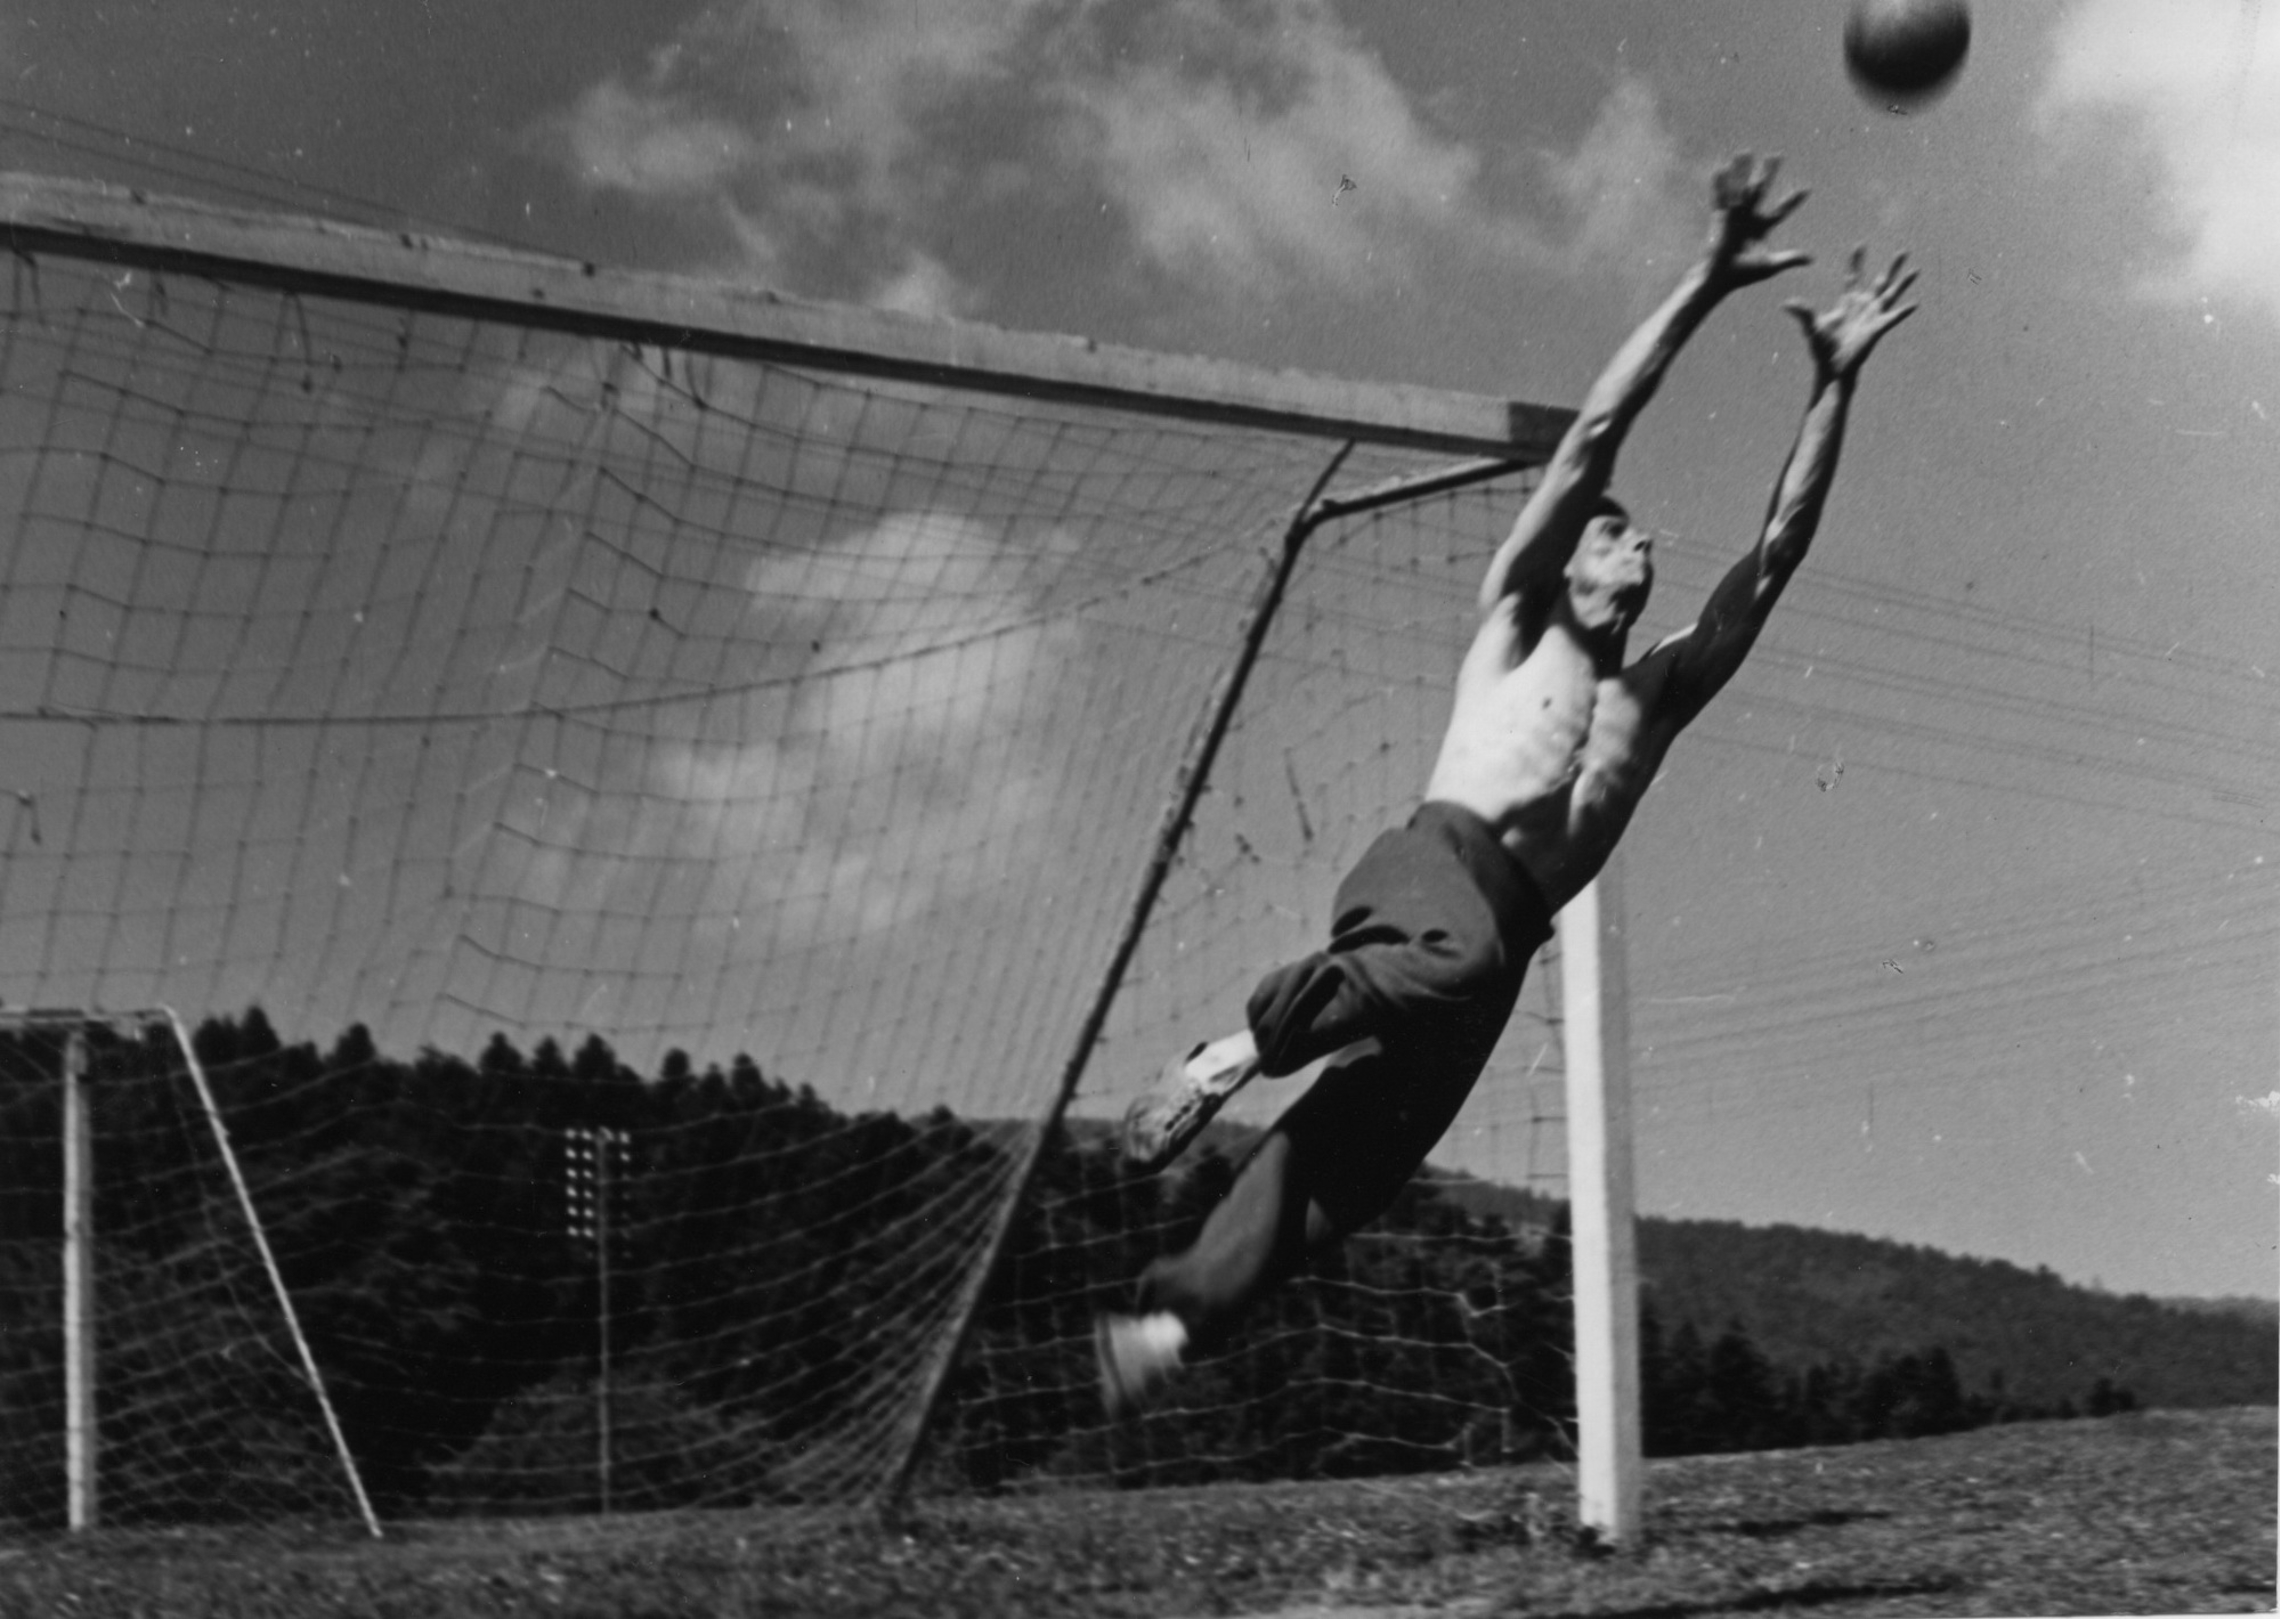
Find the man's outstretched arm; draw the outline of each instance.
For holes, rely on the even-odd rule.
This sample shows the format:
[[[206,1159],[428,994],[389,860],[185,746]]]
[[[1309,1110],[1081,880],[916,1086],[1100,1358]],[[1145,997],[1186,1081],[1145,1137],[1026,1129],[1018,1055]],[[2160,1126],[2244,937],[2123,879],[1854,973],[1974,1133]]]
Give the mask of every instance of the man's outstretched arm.
[[[1874,282],[1863,282],[1864,249],[1853,250],[1845,289],[1831,309],[1821,315],[1797,300],[1784,306],[1801,322],[1814,369],[1812,391],[1798,435],[1777,482],[1760,539],[1714,589],[1696,624],[1663,643],[1674,662],[1667,698],[1678,705],[1682,722],[1691,720],[1739,668],[1816,533],[1838,462],[1849,406],[1861,366],[1880,338],[1916,310],[1900,302],[1916,278],[1901,253]]]
[[[1485,612],[1505,595],[1556,582],[1600,498],[1605,494],[1618,450],[1632,422],[1652,396],[1676,354],[1708,314],[1729,292],[1809,262],[1806,253],[1767,249],[1763,239],[1805,199],[1799,191],[1768,207],[1767,196],[1779,166],[1778,157],[1760,162],[1743,153],[1717,174],[1713,182],[1715,218],[1706,252],[1659,307],[1621,345],[1593,385],[1509,535],[1493,558],[1481,588],[1480,605]]]

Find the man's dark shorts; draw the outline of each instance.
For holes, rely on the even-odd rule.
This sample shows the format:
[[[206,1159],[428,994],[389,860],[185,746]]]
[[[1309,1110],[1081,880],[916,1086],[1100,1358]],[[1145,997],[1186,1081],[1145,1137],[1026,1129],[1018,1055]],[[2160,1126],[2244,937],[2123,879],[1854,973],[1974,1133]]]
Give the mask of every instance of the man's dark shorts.
[[[1454,805],[1428,801],[1400,831],[1381,834],[1337,890],[1329,947],[1266,976],[1249,1000],[1249,1020],[1267,1075],[1288,1073],[1331,1053],[1343,1053],[1281,1120],[1310,1166],[1311,1193],[1347,1232],[1376,1215],[1411,1176],[1454,1119],[1500,1038],[1533,955],[1553,934],[1552,915],[1538,889],[1482,819]]]

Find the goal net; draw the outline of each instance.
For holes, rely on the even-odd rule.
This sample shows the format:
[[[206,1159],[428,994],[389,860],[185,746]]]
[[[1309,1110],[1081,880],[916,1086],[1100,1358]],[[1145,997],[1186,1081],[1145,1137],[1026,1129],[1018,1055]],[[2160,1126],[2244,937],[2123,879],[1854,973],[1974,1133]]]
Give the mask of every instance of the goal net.
[[[925,1426],[921,1489],[1348,1472],[1522,1458],[1562,1444],[1559,1049],[1540,970],[1493,1067],[1415,1194],[1144,1425],[1111,1434],[1098,1417],[1086,1323],[1193,1224],[1254,1129],[1302,1083],[1263,1084],[1181,1173],[1139,1182],[1116,1169],[1108,1126],[1167,1053],[1235,1026],[1257,973],[1320,940],[1331,888],[1372,835],[1406,816],[1426,776],[1481,569],[1562,419],[1508,402],[1333,383],[734,293],[699,284],[16,179],[0,183],[13,254],[0,324],[0,840],[0,1005],[180,1008],[247,1150],[247,1179],[381,1515],[845,1500],[886,1488]],[[1121,973],[1119,948],[1174,791],[1298,510],[1314,495],[1353,504],[1308,537],[1171,865]],[[195,1391],[222,1291],[167,1311],[184,1338],[160,1369]],[[241,1285],[188,1228],[151,1216],[149,1261]],[[184,1423],[173,1490],[192,1495],[236,1454]],[[38,1260],[8,1300],[11,1324],[47,1308]],[[1430,494],[1353,500],[1407,479]]]

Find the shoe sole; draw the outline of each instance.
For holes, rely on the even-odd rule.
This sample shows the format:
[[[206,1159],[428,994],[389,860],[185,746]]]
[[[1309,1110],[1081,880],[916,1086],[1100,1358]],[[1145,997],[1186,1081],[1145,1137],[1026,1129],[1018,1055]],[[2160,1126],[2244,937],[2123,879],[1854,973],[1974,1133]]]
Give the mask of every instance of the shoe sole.
[[[1223,1106],[1258,1074],[1255,1064],[1240,1063],[1202,1079],[1191,1076],[1186,1069],[1199,1052],[1171,1060],[1150,1092],[1136,1101],[1126,1115],[1121,1132],[1123,1154],[1127,1165],[1144,1174],[1158,1171],[1179,1157]]]

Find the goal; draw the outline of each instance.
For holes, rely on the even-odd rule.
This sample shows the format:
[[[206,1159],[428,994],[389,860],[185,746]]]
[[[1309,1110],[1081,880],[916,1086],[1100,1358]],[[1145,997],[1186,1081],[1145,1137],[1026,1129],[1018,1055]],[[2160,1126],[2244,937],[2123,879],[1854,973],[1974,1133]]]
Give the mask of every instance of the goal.
[[[379,1516],[851,1501],[895,1491],[1404,1469],[1558,1453],[1568,1441],[1558,1023],[1544,970],[1430,1175],[1344,1262],[1296,1289],[1170,1413],[1111,1434],[1094,1401],[1085,1322],[1194,1221],[1281,1090],[1264,1085],[1182,1173],[1137,1183],[1115,1169],[1107,1125],[1168,1050],[1233,1026],[1258,971],[1315,943],[1336,878],[1425,780],[1481,568],[1567,418],[1553,409],[852,310],[669,278],[13,176],[0,179],[10,292],[0,315],[0,841],[0,1005],[180,1008],[232,1129],[259,1139],[244,1171]],[[152,1265],[206,1265],[241,1300],[254,1275],[153,1217]],[[250,1465],[184,1427],[173,1499]],[[269,1346],[263,1374],[310,1384]],[[36,1277],[5,1308],[48,1307]],[[166,1312],[192,1337],[205,1304]]]
[[[9,1330],[0,1339],[0,1496],[16,1523],[167,1525],[354,1516],[379,1531],[209,1079],[177,1016],[161,1010],[96,1017],[69,1011],[0,1012],[0,1142],[9,1215],[0,1245],[0,1281]]]

